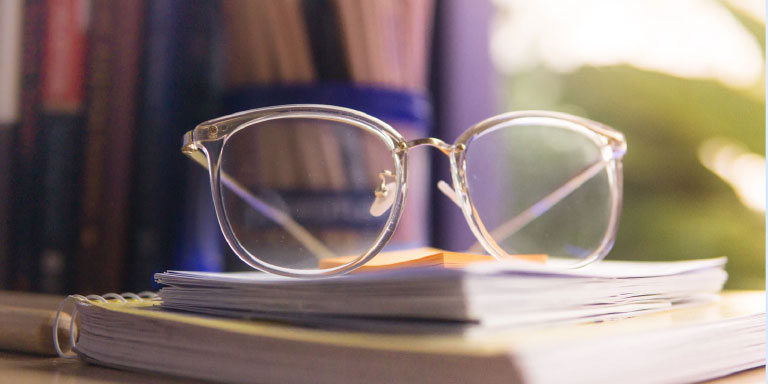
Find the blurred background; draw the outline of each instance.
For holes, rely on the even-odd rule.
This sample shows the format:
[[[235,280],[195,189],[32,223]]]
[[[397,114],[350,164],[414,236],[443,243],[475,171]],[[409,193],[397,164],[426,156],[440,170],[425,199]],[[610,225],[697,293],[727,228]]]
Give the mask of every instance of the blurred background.
[[[728,255],[729,288],[758,288],[764,286],[765,230],[765,2],[755,1],[633,1],[533,2],[509,0],[496,2],[489,40],[493,66],[501,73],[505,83],[501,103],[511,109],[543,108],[567,111],[603,122],[625,132],[629,145],[625,163],[625,183],[622,219],[616,245],[609,258],[624,259],[679,259]]]
[[[534,109],[563,111],[603,122],[627,134],[628,151],[624,161],[624,205],[617,241],[608,259],[671,260],[728,256],[729,288],[763,288],[765,278],[765,3],[752,0],[608,1],[442,0],[197,0],[0,0],[0,283],[0,288],[63,293],[94,293],[152,289],[152,273],[168,269],[231,270],[247,268],[228,249],[217,227],[207,173],[180,153],[182,134],[203,121],[235,111],[285,103],[320,103],[352,107],[388,121],[408,139],[431,136],[450,142],[471,125],[503,111]],[[407,210],[389,248],[429,245],[460,251],[475,241],[458,209],[433,187],[438,180],[449,180],[448,161],[442,155],[419,149],[410,158]],[[350,238],[350,225],[325,223],[329,240]],[[278,151],[279,163],[302,162]]]

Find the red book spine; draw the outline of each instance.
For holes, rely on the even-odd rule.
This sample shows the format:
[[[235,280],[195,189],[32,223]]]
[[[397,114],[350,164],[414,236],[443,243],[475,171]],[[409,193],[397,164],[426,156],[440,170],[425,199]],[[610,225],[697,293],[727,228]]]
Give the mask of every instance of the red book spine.
[[[39,106],[41,94],[39,85],[42,55],[41,45],[43,38],[45,19],[45,3],[41,0],[27,0],[25,4],[24,12],[22,59],[22,90],[21,117],[22,123],[17,135],[16,144],[19,152],[18,163],[31,163],[35,148],[35,142],[39,129]]]
[[[84,89],[83,85],[89,4],[88,0],[48,0],[48,16],[45,51],[43,62],[43,69],[44,77],[42,91],[43,106],[48,110],[60,112],[75,111],[81,107],[84,99]]]

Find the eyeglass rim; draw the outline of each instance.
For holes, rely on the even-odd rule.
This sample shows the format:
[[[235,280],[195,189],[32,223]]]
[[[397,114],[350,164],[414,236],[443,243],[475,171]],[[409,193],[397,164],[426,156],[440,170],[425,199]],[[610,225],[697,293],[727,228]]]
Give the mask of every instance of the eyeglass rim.
[[[609,148],[613,155],[606,167],[610,187],[611,201],[611,210],[608,227],[596,250],[582,260],[565,267],[569,269],[580,268],[603,259],[613,247],[618,228],[623,200],[623,176],[621,160],[626,152],[626,139],[622,133],[602,123],[565,113],[552,111],[529,110],[510,112],[494,116],[478,123],[468,129],[457,138],[452,147],[465,149],[451,152],[450,158],[453,186],[460,203],[462,213],[474,236],[484,249],[499,260],[504,260],[507,254],[497,243],[486,229],[471,197],[466,169],[468,150],[473,140],[481,136],[486,132],[511,121],[530,118],[542,118],[570,123],[578,126],[603,139],[603,142],[592,140],[602,151]]]
[[[383,121],[359,111],[340,107],[325,105],[303,104],[299,105],[285,105],[261,108],[242,112],[210,120],[200,124],[191,132],[191,138],[185,137],[185,148],[191,144],[198,148],[203,147],[207,159],[213,199],[218,222],[225,239],[238,257],[249,266],[261,271],[288,277],[329,277],[345,274],[368,262],[379,253],[389,241],[395,230],[403,211],[407,192],[407,151],[397,150],[404,147],[406,142],[400,133]],[[227,139],[240,130],[253,125],[276,119],[303,118],[320,118],[343,122],[388,138],[387,145],[392,152],[395,165],[396,196],[385,224],[375,241],[368,250],[349,263],[331,268],[321,269],[299,269],[283,267],[269,263],[250,253],[237,238],[231,225],[225,209],[220,177],[221,157]]]

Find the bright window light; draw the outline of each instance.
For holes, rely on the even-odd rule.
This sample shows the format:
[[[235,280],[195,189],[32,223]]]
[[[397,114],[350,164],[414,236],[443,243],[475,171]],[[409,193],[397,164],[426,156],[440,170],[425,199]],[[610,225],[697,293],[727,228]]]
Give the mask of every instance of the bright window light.
[[[628,64],[639,68],[687,78],[716,79],[732,87],[749,87],[762,79],[764,61],[759,43],[740,23],[726,7],[714,0],[625,0],[582,0],[578,1],[558,0],[494,0],[497,10],[491,33],[491,57],[501,73],[512,74],[541,65],[558,72],[570,72],[582,66],[602,66]],[[754,16],[760,7],[755,0],[732,0],[737,7]]]
[[[699,159],[703,165],[730,185],[734,190],[744,205],[757,212],[765,212],[766,203],[765,199],[766,185],[766,161],[763,156],[750,152],[741,144],[733,140],[725,138],[713,138],[704,142],[699,149]]]

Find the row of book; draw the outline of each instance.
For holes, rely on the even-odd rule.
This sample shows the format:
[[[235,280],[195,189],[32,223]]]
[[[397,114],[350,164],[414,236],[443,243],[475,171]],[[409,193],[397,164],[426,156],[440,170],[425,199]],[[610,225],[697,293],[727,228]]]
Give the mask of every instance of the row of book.
[[[183,167],[177,155],[179,138],[184,129],[215,114],[211,82],[211,58],[207,53],[212,45],[213,1],[201,2],[190,8],[180,1],[149,2],[126,0],[12,0],[3,2],[2,24],[8,31],[0,36],[0,48],[4,61],[0,71],[8,82],[3,82],[3,164],[2,181],[3,216],[0,284],[3,288],[55,292],[147,286],[146,279],[130,268],[138,257],[168,263],[171,257],[183,200],[175,198],[182,189]]]
[[[420,135],[428,126],[428,105],[425,95],[428,46],[433,4],[430,0],[358,2],[350,1],[283,1],[207,0],[191,3],[180,0],[145,1],[123,0],[4,0],[0,14],[0,156],[0,288],[52,292],[94,292],[150,289],[151,274],[170,268],[216,270],[227,268],[228,262],[213,210],[207,174],[179,154],[181,136],[200,122],[228,112],[276,104],[314,102],[354,107],[392,118],[407,134]],[[424,187],[410,186],[410,214],[406,213],[400,243],[424,243],[427,235],[427,161],[420,161],[411,172],[422,177]],[[279,188],[290,189],[306,180],[285,170],[298,160],[279,148],[271,155]],[[390,98],[405,100],[403,109],[361,103],[360,93],[372,101]],[[331,175],[313,188],[324,190],[345,185]],[[407,112],[413,103],[421,105],[415,118]],[[341,228],[328,239],[347,238]]]
[[[227,56],[225,81],[227,85],[223,105],[229,113],[264,105],[303,103],[331,104],[361,110],[388,122],[408,138],[425,137],[429,128],[429,108],[425,95],[427,62],[433,5],[431,0],[401,1],[292,0],[284,1],[256,1],[226,0],[221,3]],[[375,241],[386,217],[372,218],[368,213],[380,172],[386,169],[395,171],[391,156],[386,168],[388,153],[383,153],[376,137],[331,123],[305,123],[282,120],[278,129],[264,129],[253,142],[256,154],[243,146],[237,162],[252,165],[251,180],[239,180],[253,189],[278,189],[280,205],[297,214],[304,211],[305,225],[331,220],[339,224],[311,228],[311,232],[328,248],[339,254],[363,253]],[[428,152],[416,152],[410,160],[409,203],[391,244],[396,247],[423,245],[428,241]],[[284,242],[260,241],[263,247],[254,245],[249,251],[269,259],[292,259],[298,257],[289,253],[296,248]],[[247,231],[260,238],[291,237],[284,230],[259,229],[258,218],[249,218],[253,226]],[[279,167],[256,167],[255,164],[279,164]],[[263,198],[274,201],[274,194]],[[302,209],[314,205],[319,209]]]

